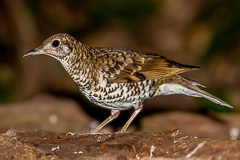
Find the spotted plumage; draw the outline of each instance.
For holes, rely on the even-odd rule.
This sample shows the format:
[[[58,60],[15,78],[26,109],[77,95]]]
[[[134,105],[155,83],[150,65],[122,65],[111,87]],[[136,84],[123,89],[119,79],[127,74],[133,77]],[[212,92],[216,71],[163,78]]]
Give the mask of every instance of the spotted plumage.
[[[96,133],[109,122],[118,117],[121,110],[126,110],[133,107],[135,110],[130,118],[119,132],[125,132],[132,121],[142,109],[142,102],[146,99],[161,95],[182,94],[197,97],[203,97],[223,106],[231,107],[229,104],[202,90],[197,86],[203,86],[195,82],[185,79],[178,74],[189,71],[199,69],[199,67],[185,65],[169,60],[162,56],[153,53],[139,52],[125,49],[89,47],[81,43],[71,36],[67,34],[56,34],[44,41],[42,45],[26,53],[24,56],[37,55],[48,55],[60,61],[63,66],[77,85],[80,91],[92,102],[104,108],[111,110],[111,115],[97,127],[90,132],[92,133]]]

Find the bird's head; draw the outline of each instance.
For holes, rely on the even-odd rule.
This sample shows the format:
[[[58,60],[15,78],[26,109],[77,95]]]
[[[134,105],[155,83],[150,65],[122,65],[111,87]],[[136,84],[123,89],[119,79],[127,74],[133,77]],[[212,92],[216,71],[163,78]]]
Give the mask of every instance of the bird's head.
[[[35,55],[47,55],[52,57],[62,62],[66,61],[67,58],[68,60],[70,56],[74,54],[74,51],[76,43],[80,43],[73,37],[68,34],[62,33],[58,33],[60,34],[56,34],[45,40],[42,45],[34,49],[33,49],[26,53],[23,57],[25,57]]]

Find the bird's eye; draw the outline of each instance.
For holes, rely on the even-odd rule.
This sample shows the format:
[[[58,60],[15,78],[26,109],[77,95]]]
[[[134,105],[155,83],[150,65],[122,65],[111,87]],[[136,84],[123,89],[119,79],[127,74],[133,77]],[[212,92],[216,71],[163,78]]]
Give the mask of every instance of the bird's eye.
[[[54,40],[52,43],[53,48],[54,47],[58,47],[60,43],[59,40]]]

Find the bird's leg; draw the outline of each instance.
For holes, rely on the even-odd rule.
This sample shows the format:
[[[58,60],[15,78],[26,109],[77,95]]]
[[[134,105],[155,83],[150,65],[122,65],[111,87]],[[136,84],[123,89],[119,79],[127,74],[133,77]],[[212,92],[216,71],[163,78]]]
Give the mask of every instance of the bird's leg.
[[[99,133],[99,132],[102,128],[113,120],[117,118],[119,116],[120,112],[119,110],[111,110],[111,115],[108,117],[100,124],[95,128],[90,131],[90,134],[94,134]]]
[[[141,102],[139,103],[138,103],[136,108],[135,109],[135,110],[131,116],[128,120],[124,125],[121,130],[116,133],[125,133],[128,127],[137,115],[141,112],[143,107],[143,103]]]

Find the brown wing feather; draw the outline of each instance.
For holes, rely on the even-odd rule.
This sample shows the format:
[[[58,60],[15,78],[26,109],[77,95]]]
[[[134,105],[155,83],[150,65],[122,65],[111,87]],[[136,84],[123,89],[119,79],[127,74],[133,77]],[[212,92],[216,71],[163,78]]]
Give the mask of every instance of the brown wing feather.
[[[99,78],[99,74],[103,74],[107,78],[109,82],[117,83],[130,82],[137,82],[142,81],[148,79],[160,79],[167,76],[182,73],[199,68],[194,66],[185,65],[166,59],[165,57],[150,53],[141,53],[134,51],[121,49],[105,48],[97,48],[97,52],[96,57],[94,61],[94,66],[96,74],[95,78]]]
[[[141,71],[138,71],[150,79],[157,79],[168,76],[178,74],[189,71],[194,70],[200,69],[199,67],[188,65],[186,65],[169,60],[162,56],[159,56],[155,55],[154,57],[150,54],[145,54],[146,59],[145,60],[144,65],[143,63]]]

